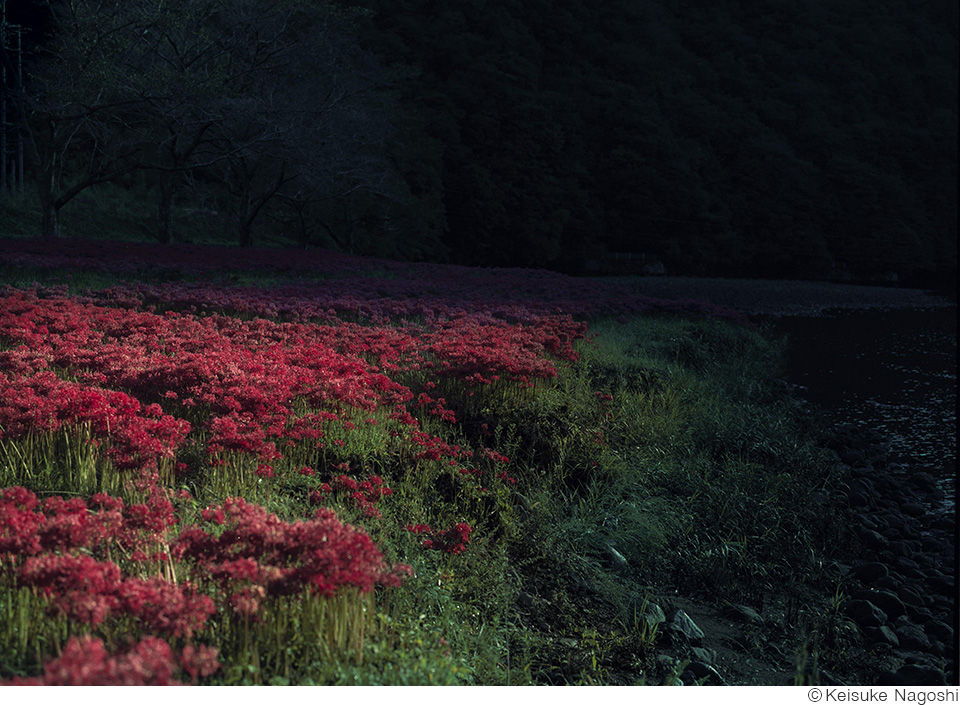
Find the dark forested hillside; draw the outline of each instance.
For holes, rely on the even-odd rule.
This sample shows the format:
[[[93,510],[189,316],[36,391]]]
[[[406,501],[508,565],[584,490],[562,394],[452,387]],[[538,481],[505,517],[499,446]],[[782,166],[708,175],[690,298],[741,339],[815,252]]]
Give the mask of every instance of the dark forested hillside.
[[[25,79],[18,84],[10,23],[3,31],[9,146],[26,135],[27,175],[36,184],[45,235],[57,235],[60,215],[81,213],[81,193],[107,183],[146,195],[157,220],[148,229],[163,242],[182,238],[186,220],[201,212],[232,240],[245,244],[271,237],[365,254],[479,264],[536,266],[578,272],[614,253],[647,253],[674,273],[851,278],[918,278],[956,268],[958,7],[954,0],[788,0],[692,2],[685,0],[612,0],[591,4],[570,0],[310,0],[279,0],[268,7],[253,0],[171,0],[160,5],[118,4],[32,0],[45,19],[43,32],[28,32]],[[4,174],[13,172],[10,154],[3,158]]]
[[[674,270],[742,274],[870,275],[936,269],[956,260],[957,4],[947,1],[871,0],[743,3],[733,0],[705,4],[671,0],[613,0],[595,5],[566,0],[490,0],[451,4],[422,0],[367,0],[372,13],[367,40],[385,63],[409,65],[416,72],[405,88],[404,107],[419,118],[401,138],[409,147],[404,172],[410,182],[442,189],[447,244],[456,260],[477,263],[515,263],[574,268],[605,250],[656,253]]]

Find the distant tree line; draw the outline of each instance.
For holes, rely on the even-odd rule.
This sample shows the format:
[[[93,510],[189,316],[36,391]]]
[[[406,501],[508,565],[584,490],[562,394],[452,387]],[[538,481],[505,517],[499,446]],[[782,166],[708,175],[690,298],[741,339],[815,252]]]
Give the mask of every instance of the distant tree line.
[[[177,204],[217,215],[227,238],[248,246],[265,218],[284,223],[283,231],[300,245],[318,241],[330,247],[359,251],[382,249],[382,254],[424,256],[423,247],[441,247],[418,213],[417,199],[389,160],[387,145],[394,131],[391,121],[397,113],[395,77],[358,43],[356,25],[363,11],[318,0],[161,0],[157,2],[104,2],[100,0],[46,0],[35,2],[41,13],[22,83],[8,79],[5,92],[18,103],[42,216],[41,231],[47,238],[60,236],[61,211],[85,190],[102,183],[145,183],[155,200],[154,236],[163,243],[174,240]],[[416,232],[420,246],[401,247],[404,227]],[[3,52],[4,66],[11,62],[10,52]]]
[[[874,276],[930,272],[956,266],[958,6],[953,0],[787,1],[608,0],[597,5],[568,0],[352,0],[164,0],[155,3],[47,0],[47,36],[32,53],[24,85],[7,86],[22,106],[46,235],[56,236],[59,211],[87,186],[139,173],[156,197],[156,238],[176,239],[172,214],[178,203],[209,203],[236,243],[251,244],[263,219],[283,223],[290,239],[359,253],[491,265],[514,264],[574,271],[610,252],[651,252],[675,272],[768,276]]]

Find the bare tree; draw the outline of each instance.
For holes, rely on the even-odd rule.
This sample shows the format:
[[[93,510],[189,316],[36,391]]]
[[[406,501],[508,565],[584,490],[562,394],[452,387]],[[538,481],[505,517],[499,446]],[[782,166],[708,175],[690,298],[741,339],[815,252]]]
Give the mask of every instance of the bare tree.
[[[130,69],[131,59],[138,51],[150,19],[149,13],[130,10],[135,4],[88,0],[50,0],[43,2],[51,16],[52,36],[40,45],[36,68],[28,74],[29,87],[19,86],[18,96],[22,125],[36,171],[35,177],[42,214],[42,234],[46,237],[60,236],[59,214],[64,205],[88,187],[111,180],[136,168],[142,161],[142,147],[136,140],[125,139],[137,125],[131,123],[137,105],[151,96],[151,92],[165,88]]]
[[[277,196],[312,201],[345,197],[360,190],[389,199],[400,193],[383,147],[389,132],[387,82],[373,57],[360,49],[350,32],[351,13],[323,0],[165,0],[155,3],[96,0],[41,0],[51,14],[51,38],[42,45],[37,69],[20,95],[43,215],[42,233],[50,238],[59,235],[59,211],[86,188],[138,169],[151,173],[158,192],[157,238],[171,241],[175,192],[185,176],[204,174],[204,184],[219,183],[221,211],[241,244],[251,244],[255,219]]]
[[[386,157],[385,143],[390,133],[389,79],[371,55],[361,49],[350,32],[351,14],[330,5],[289,0],[264,9],[260,2],[239,2],[250,15],[234,14],[231,18],[245,28],[256,27],[252,37],[237,33],[226,38],[238,47],[230,53],[248,69],[237,81],[245,86],[234,103],[224,107],[232,117],[218,124],[224,151],[230,149],[233,154],[223,175],[240,244],[250,244],[253,222],[267,204],[278,198],[297,208],[301,243],[307,239],[303,206],[327,200],[341,200],[357,191],[400,194],[399,184]]]

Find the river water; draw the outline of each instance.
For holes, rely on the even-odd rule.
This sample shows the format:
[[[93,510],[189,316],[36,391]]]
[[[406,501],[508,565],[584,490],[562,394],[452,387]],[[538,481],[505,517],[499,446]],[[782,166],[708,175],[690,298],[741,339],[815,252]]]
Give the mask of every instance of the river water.
[[[892,442],[893,460],[936,475],[947,499],[944,508],[952,511],[956,494],[957,462],[956,404],[957,400],[957,306],[926,309],[843,311],[814,317],[788,316],[768,320],[776,332],[788,335],[787,379],[800,387],[799,395],[820,407],[834,423],[852,423],[881,432]]]

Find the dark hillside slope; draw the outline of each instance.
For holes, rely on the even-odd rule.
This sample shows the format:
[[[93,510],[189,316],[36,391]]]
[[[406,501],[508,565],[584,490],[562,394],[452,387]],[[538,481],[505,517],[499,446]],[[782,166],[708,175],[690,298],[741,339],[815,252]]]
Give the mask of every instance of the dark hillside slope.
[[[568,0],[483,0],[451,6],[429,0],[365,0],[370,12],[365,40],[386,64],[411,68],[402,104],[411,117],[393,148],[411,190],[435,189],[447,222],[447,243],[458,260],[476,264],[521,264],[576,270],[606,250],[656,253],[673,272],[776,276],[788,275],[868,278],[956,268],[957,5],[946,1],[918,4],[907,0],[764,2],[761,9],[732,0],[702,5],[675,0],[613,1],[591,6]]]

